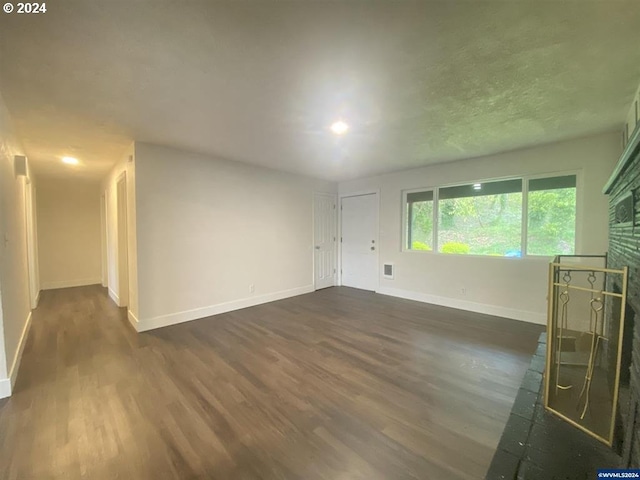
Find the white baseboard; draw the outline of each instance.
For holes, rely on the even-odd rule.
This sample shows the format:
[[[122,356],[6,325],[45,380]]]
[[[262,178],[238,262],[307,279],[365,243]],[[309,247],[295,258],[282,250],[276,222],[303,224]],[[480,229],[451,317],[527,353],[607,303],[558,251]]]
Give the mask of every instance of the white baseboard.
[[[0,399],[11,396],[13,389],[15,385],[23,353],[31,324],[32,316],[32,312],[29,312],[20,338],[16,352],[9,370],[9,377],[5,379],[0,379]]]
[[[136,323],[134,326],[138,332],[141,332],[176,324],[194,320],[232,311],[250,307],[283,299],[313,292],[314,285],[306,286],[242,299],[196,309],[169,314],[147,319],[136,319]]]
[[[11,395],[11,382],[9,378],[5,378],[7,379],[0,379],[0,399],[4,398],[12,396]]]
[[[486,304],[479,303],[444,297],[406,290],[387,287],[382,287],[377,290],[377,293],[431,304],[479,313],[518,320],[536,324],[545,325],[547,324],[546,314],[533,312]]]
[[[23,329],[21,337],[19,341],[18,347],[14,356],[13,361],[11,367],[9,371],[10,385],[12,390],[15,385],[22,357],[23,352],[25,347],[31,325],[32,316],[32,312],[29,312],[28,316]]]
[[[40,299],[41,291],[43,290],[38,290],[38,291],[35,298],[31,304],[31,310],[35,310],[38,307]]]
[[[130,323],[136,331],[139,331],[139,323],[140,323],[137,317],[129,310],[128,309],[127,316],[128,314],[128,319]]]
[[[42,290],[46,290],[66,288],[85,286],[99,284],[101,284],[101,279],[98,277],[94,278],[80,279],[75,280],[63,281],[47,282],[43,282],[41,286]]]
[[[110,298],[115,302],[118,307],[120,304],[119,296],[110,288],[108,288],[108,293]]]

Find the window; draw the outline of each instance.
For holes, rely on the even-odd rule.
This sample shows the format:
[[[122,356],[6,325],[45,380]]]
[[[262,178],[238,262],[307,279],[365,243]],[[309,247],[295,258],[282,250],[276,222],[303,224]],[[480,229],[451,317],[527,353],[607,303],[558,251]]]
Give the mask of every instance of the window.
[[[520,178],[436,188],[405,193],[405,215],[404,219],[405,249],[417,251],[436,251],[440,253],[520,257],[526,248],[526,255],[542,255],[573,254],[575,250],[576,230],[576,174],[542,178]]]
[[[433,247],[433,217],[434,213],[433,206],[433,191],[425,191],[421,192],[407,193],[407,216],[406,223],[408,228],[406,237],[407,241],[406,248],[410,250],[419,250],[430,251]]]
[[[528,198],[527,253],[531,255],[544,255],[573,254],[575,250],[576,212],[576,175],[535,179],[529,180],[528,189]]]
[[[444,253],[508,256],[521,256],[522,196],[522,179],[509,180],[439,188],[438,251]]]

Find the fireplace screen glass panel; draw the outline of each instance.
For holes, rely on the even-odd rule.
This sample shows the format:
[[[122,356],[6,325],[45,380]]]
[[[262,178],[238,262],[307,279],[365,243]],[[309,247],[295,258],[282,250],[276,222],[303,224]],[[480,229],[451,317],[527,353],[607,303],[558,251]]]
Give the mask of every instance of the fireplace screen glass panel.
[[[550,268],[548,343],[545,402],[547,409],[607,444],[611,445],[615,422],[620,374],[621,333],[624,325],[624,309],[619,306],[624,305],[626,294],[626,270],[606,269],[605,257],[557,256]]]

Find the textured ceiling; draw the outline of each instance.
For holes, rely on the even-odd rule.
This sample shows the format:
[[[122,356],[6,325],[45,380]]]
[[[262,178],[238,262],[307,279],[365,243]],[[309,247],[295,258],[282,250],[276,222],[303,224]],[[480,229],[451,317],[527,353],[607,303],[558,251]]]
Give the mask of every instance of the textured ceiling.
[[[35,170],[42,175],[68,172],[58,158],[72,154],[83,161],[77,172],[102,177],[134,139],[336,180],[477,156],[620,128],[640,78],[640,1],[626,1],[488,1],[356,2],[50,1],[46,15],[0,14],[0,91]],[[340,116],[353,126],[343,138],[334,137],[326,127]]]

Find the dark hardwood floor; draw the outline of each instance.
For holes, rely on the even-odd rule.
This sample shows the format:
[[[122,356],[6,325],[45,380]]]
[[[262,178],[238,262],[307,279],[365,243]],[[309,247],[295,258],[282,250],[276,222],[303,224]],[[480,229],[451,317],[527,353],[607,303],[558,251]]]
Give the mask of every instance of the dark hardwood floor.
[[[333,288],[269,304],[137,335],[101,287],[85,287],[43,292],[27,342],[13,398],[0,401],[0,479],[303,479],[308,480],[483,479],[542,327],[398,299],[347,288]]]

